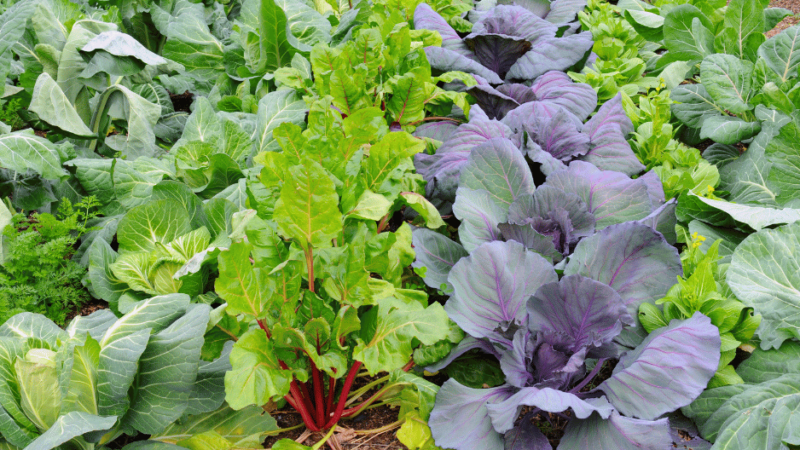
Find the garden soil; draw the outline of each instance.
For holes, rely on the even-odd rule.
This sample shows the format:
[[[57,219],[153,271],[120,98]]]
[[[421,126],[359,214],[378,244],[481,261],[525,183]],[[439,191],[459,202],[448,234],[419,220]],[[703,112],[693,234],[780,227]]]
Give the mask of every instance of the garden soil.
[[[770,7],[782,7],[791,10],[796,15],[800,14],[800,0],[774,0],[770,2]],[[800,22],[800,17],[792,17],[790,16],[777,25],[774,29],[767,33],[767,37],[771,37],[777,34],[781,31]]]

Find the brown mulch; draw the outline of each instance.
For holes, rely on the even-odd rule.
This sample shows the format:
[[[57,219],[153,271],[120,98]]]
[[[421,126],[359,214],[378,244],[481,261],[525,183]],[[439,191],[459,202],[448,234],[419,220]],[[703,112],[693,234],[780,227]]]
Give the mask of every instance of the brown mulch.
[[[108,309],[108,303],[102,300],[95,299],[91,299],[90,301],[82,305],[80,309],[76,309],[68,314],[66,318],[66,323],[69,323],[74,317],[79,316],[87,316],[94,312],[98,310],[104,309]]]
[[[779,7],[791,10],[795,15],[800,14],[800,0],[772,0],[770,3],[770,7]],[[800,22],[800,18],[796,16],[789,16],[781,22],[772,30],[766,33],[767,38],[774,36],[783,30],[792,26]]]

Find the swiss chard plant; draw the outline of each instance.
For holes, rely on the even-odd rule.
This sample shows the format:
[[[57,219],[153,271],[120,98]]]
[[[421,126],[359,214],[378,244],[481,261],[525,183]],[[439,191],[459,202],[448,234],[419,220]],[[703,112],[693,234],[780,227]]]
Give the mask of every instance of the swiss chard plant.
[[[212,362],[200,361],[200,353],[210,311],[208,305],[191,305],[188,296],[176,294],[151,298],[136,304],[129,313],[119,318],[107,310],[74,319],[64,331],[41,315],[26,313],[17,315],[0,327],[0,346],[3,350],[0,398],[2,421],[0,431],[7,447],[46,450],[57,448],[105,448],[123,435],[135,436],[141,432],[157,438],[175,421],[184,416],[190,422],[206,423],[221,412],[230,414],[231,410],[224,403],[223,376],[230,367],[227,362],[228,346],[222,359]],[[233,421],[257,437],[275,429],[275,422],[258,408],[250,408]],[[196,433],[212,432],[217,424],[196,426]],[[205,437],[196,437],[195,444],[203,442]]]

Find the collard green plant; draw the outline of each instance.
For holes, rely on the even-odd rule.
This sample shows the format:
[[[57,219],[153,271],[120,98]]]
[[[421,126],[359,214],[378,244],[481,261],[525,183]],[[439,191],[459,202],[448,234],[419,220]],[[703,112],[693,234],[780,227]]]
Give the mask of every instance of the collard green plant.
[[[47,449],[64,447],[90,449],[106,445],[124,434],[134,435],[138,432],[157,435],[184,415],[195,421],[220,409],[225,401],[220,381],[229,365],[224,359],[209,363],[199,360],[210,309],[207,305],[190,305],[188,296],[175,294],[151,298],[136,304],[129,313],[119,318],[107,310],[74,319],[64,331],[41,315],[26,313],[17,315],[0,327],[0,344],[3,348],[2,414],[5,418],[0,430],[5,441],[16,448]],[[274,429],[274,421],[262,419],[259,410],[250,410],[251,433],[257,435]]]

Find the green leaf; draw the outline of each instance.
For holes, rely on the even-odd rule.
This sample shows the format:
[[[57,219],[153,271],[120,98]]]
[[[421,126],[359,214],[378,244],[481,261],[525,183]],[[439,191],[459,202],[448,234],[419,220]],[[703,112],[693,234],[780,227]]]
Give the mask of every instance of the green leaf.
[[[259,65],[259,71],[273,71],[278,68],[290,65],[294,54],[300,51],[308,51],[307,47],[295,39],[287,22],[286,14],[274,0],[261,0],[258,14],[261,55]]]
[[[713,52],[713,40],[714,36],[712,32],[713,26],[709,19],[695,6],[688,4],[673,7],[666,16],[663,24],[664,44],[676,60],[693,61],[701,60],[705,56]]]
[[[682,408],[682,413],[688,417],[693,419],[699,427],[703,426],[711,415],[715,412],[728,400],[732,397],[745,391],[749,386],[742,384],[732,385],[705,390],[693,403],[686,407]]]
[[[762,130],[760,122],[747,122],[736,117],[726,116],[713,116],[705,119],[701,128],[700,135],[702,139],[710,139],[722,144],[735,144],[752,137]]]
[[[138,372],[133,386],[136,395],[122,421],[123,425],[147,434],[157,433],[181,417],[187,406],[191,389],[196,379],[204,333],[209,319],[210,306],[196,303],[190,307],[184,315],[164,329],[151,337],[144,352],[140,358]]]
[[[422,216],[425,221],[426,226],[431,229],[437,229],[445,225],[439,212],[434,205],[423,196],[414,192],[402,192],[400,195],[408,206],[409,206]]]
[[[624,9],[624,17],[639,34],[649,41],[656,42],[663,40],[664,36],[663,27],[665,20],[662,16],[649,12],[640,10]]]
[[[754,67],[753,63],[739,59],[734,56],[722,54],[716,54],[708,57],[703,60],[700,71],[703,84],[717,105],[735,114],[741,114],[754,108],[748,104],[751,95],[752,79]]]
[[[781,33],[762,44],[758,51],[759,56],[764,59],[768,67],[774,71],[784,82],[796,77],[800,63],[800,26],[793,26],[781,32]]]
[[[291,371],[281,369],[277,358],[274,353],[272,341],[268,340],[263,330],[256,328],[245,333],[235,344],[231,356],[232,370],[225,374],[226,402],[235,410],[239,410],[251,405],[262,406],[272,399],[282,397],[288,393],[293,376]]]
[[[151,440],[178,445],[185,445],[185,442],[193,437],[212,431],[227,441],[232,448],[256,448],[262,441],[265,434],[279,429],[275,420],[270,414],[265,414],[262,408],[255,406],[246,407],[236,412],[227,405],[209,413],[191,416],[184,420],[171,424],[161,432],[150,437]]]
[[[261,320],[268,313],[267,302],[274,293],[275,287],[274,283],[261,268],[253,266],[250,261],[251,244],[243,243],[233,243],[229,250],[221,253],[218,257],[220,277],[215,281],[215,290],[228,304],[228,312],[233,315],[244,314]]]
[[[419,67],[403,75],[395,81],[389,83],[392,90],[392,96],[386,104],[386,110],[390,113],[393,120],[401,125],[407,125],[424,119],[425,115],[424,108],[425,92],[422,86],[426,79],[427,74],[424,67]]]
[[[150,252],[157,248],[158,244],[167,244],[178,237],[191,231],[190,219],[186,209],[174,200],[165,199],[151,202],[131,209],[122,219],[119,224],[117,233],[120,253],[134,252],[139,251]]]
[[[65,179],[69,174],[61,166],[61,159],[55,146],[47,140],[34,135],[31,130],[21,131],[0,135],[0,166],[23,174],[30,169],[41,175],[44,179],[53,180]]]
[[[360,196],[354,208],[345,214],[346,218],[353,218],[366,220],[379,221],[388,213],[393,204],[382,195],[373,192],[367,189]]]
[[[40,119],[52,126],[79,137],[92,138],[96,135],[88,128],[56,82],[46,73],[42,73],[37,79],[32,96],[29,110],[37,114]]]
[[[751,235],[741,243],[734,253],[727,277],[728,284],[738,299],[762,315],[762,322],[757,333],[761,339],[761,349],[779,348],[785,339],[800,338],[800,273],[790,268],[800,265],[800,223],[796,223],[773,229],[765,229]]]
[[[797,122],[791,122],[781,128],[779,133],[770,140],[765,149],[766,156],[771,165],[763,165],[764,169],[769,169],[768,180],[778,193],[775,199],[779,205],[794,205],[798,195],[798,181],[800,177],[800,157],[798,157],[798,149],[800,149],[800,127]]]
[[[800,373],[800,343],[793,341],[783,342],[780,349],[766,351],[759,349],[755,349],[748,359],[739,364],[737,368],[738,373],[746,383],[754,384],[766,382],[784,375]]]
[[[358,344],[354,350],[353,358],[362,362],[371,375],[383,371],[392,371],[401,368],[409,361],[412,355],[412,341],[415,339],[426,345],[430,345],[447,337],[448,327],[448,317],[441,305],[436,302],[424,309],[419,305],[415,307],[397,300],[388,301],[384,299],[377,307],[379,312],[377,316],[373,335],[363,340],[358,338]]]
[[[406,162],[410,163],[411,157],[417,153],[424,151],[425,147],[424,141],[416,138],[405,132],[396,132],[388,134],[370,148],[369,156],[364,164],[366,187],[376,193],[397,195],[400,191],[400,184],[395,178],[401,176],[397,172],[402,169],[401,165]]]
[[[97,370],[99,363],[99,356],[100,348],[98,342],[88,335],[84,345],[78,346],[73,351],[73,360],[69,386],[67,395],[62,406],[62,413],[74,411],[80,411],[96,415],[98,411],[97,400]]]
[[[764,42],[765,22],[762,2],[755,0],[731,0],[726,10],[723,25],[726,30],[732,30],[733,46],[726,45],[726,49],[732,48],[732,54],[741,59],[751,61],[755,60],[755,50]]]
[[[186,7],[179,9],[178,16],[169,18],[169,24],[165,32],[167,39],[162,51],[162,56],[183,65],[185,69],[185,74],[197,81],[203,90],[209,89],[218,75],[224,70],[224,48],[221,42],[210,32],[205,20],[203,8],[195,8]]]
[[[301,165],[294,166],[289,169],[290,174],[281,190],[281,195],[276,204],[274,214],[274,220],[278,225],[279,233],[285,237],[297,240],[303,248],[314,247],[330,247],[332,239],[338,236],[342,229],[342,215],[338,208],[339,200],[333,183],[323,168],[317,163],[311,160],[304,160]]]
[[[305,125],[305,116],[308,109],[305,102],[295,94],[294,90],[279,90],[268,94],[259,101],[256,126],[257,143],[259,151],[277,151],[280,147],[278,141],[273,137],[273,133],[281,124],[290,123],[301,127]],[[263,0],[265,4],[273,0]]]
[[[156,149],[154,128],[161,116],[161,106],[151,102],[125,87],[121,85],[114,85],[104,91],[100,100],[100,106],[96,109],[92,118],[92,130],[95,134],[106,135],[105,130],[99,130],[99,124],[105,115],[126,120],[127,133],[108,136],[104,141],[111,149],[120,152],[126,158],[132,160],[140,156],[155,156],[157,153]]]
[[[787,445],[800,445],[796,431],[800,425],[797,415],[793,414],[800,404],[800,375],[785,375],[784,376],[750,388],[732,397],[710,416],[700,430],[703,437],[714,441],[716,447],[733,450],[758,448],[769,449],[787,448]]]
[[[17,358],[14,367],[19,385],[20,403],[22,410],[40,431],[48,430],[57,420],[61,406],[61,393],[59,388],[58,377],[54,352],[43,349],[35,349],[29,351],[25,358]],[[34,352],[47,353],[44,357],[32,361]]]
[[[57,448],[71,440],[89,432],[106,430],[112,428],[116,422],[116,416],[99,416],[83,412],[74,411],[61,416],[58,419],[50,428],[25,448],[28,450],[49,450]]]
[[[365,267],[365,255],[364,246],[351,243],[343,247],[336,248],[323,266],[324,273],[328,276],[322,285],[329,296],[336,299],[343,305],[350,305],[358,307],[374,303],[368,284],[369,274]]]
[[[757,231],[769,226],[792,223],[800,220],[800,209],[787,208],[779,209],[744,205],[732,203],[722,200],[718,200],[701,197],[689,192],[685,202],[682,197],[679,203],[678,216],[687,215],[707,222],[713,225],[726,226],[732,226],[734,221],[743,223]],[[709,212],[717,212],[714,216]]]

